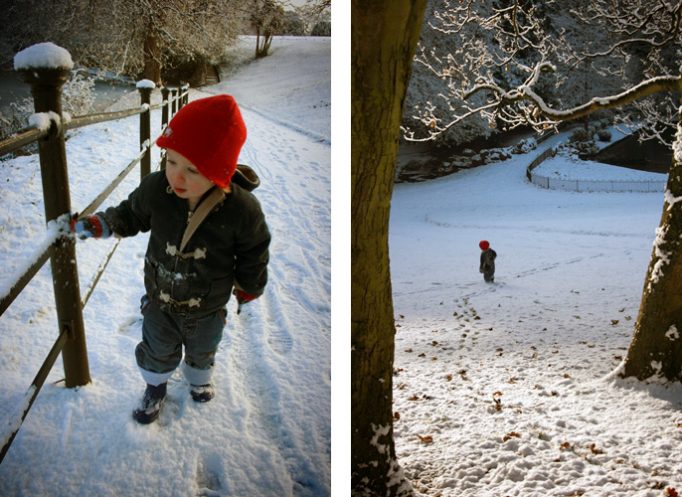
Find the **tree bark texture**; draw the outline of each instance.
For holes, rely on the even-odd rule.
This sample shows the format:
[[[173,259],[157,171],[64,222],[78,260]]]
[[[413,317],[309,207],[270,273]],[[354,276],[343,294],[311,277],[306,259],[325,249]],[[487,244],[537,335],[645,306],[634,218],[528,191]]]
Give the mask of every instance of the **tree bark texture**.
[[[679,111],[678,128],[673,153],[673,161],[669,174],[662,215],[644,285],[641,304],[633,336],[624,365],[623,376],[634,376],[641,380],[656,376],[672,381],[682,381],[682,105]]]
[[[268,29],[264,31],[262,35],[259,27],[257,33],[256,54],[256,58],[262,58],[267,56],[272,42],[273,35],[272,31]],[[261,42],[261,35],[263,40]]]
[[[395,334],[388,252],[388,227],[402,108],[414,53],[422,24],[426,0],[352,0],[352,49],[351,53],[352,85],[352,203],[351,268],[352,290],[351,304],[352,338],[351,366],[352,410],[352,491],[354,496],[389,496],[408,495],[412,493],[396,461],[393,437],[392,386]]]
[[[159,38],[153,27],[150,27],[147,31],[145,38],[143,50],[144,58],[144,72],[143,77],[154,82],[159,86],[161,85],[161,47]]]

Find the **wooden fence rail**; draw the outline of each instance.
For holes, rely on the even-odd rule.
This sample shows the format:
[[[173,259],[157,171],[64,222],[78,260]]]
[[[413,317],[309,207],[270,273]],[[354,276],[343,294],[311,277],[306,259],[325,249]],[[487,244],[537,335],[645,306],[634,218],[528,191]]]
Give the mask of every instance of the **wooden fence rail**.
[[[0,143],[0,155],[11,153],[30,143],[38,142],[46,222],[57,220],[60,216],[72,212],[70,196],[64,131],[140,114],[140,153],[85,209],[81,215],[92,214],[139,162],[142,178],[151,171],[151,110],[162,108],[161,133],[175,112],[188,102],[189,86],[162,89],[163,100],[160,105],[150,106],[151,92],[155,85],[148,81],[137,83],[142,105],[136,109],[81,116],[68,120],[62,119],[61,88],[70,76],[70,68],[32,67],[18,70],[30,85],[36,114],[50,115],[50,125],[45,129],[36,127],[24,129]],[[10,425],[10,430],[0,451],[1,463],[59,354],[62,353],[66,387],[74,387],[89,384],[90,378],[82,311],[118,245],[116,243],[99,268],[84,296],[81,298],[74,238],[61,233],[15,281],[7,294],[0,299],[0,316],[4,313],[49,258],[51,262],[53,286],[58,323],[58,337],[30,387],[15,419]]]

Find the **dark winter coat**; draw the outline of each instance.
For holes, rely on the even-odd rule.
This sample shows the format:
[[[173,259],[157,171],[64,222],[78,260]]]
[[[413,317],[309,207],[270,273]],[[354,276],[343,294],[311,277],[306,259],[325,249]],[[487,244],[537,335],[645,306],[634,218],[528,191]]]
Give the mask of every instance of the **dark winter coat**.
[[[208,215],[189,241],[183,253],[179,253],[180,243],[189,218],[189,208],[187,200],[177,197],[170,188],[164,172],[160,171],[146,176],[128,198],[116,207],[111,207],[101,214],[115,234],[122,237],[133,236],[140,232],[151,231],[144,266],[146,295],[170,313],[207,314],[222,308],[228,302],[235,282],[247,293],[256,296],[262,295],[267,279],[268,248],[270,241],[270,234],[259,203],[254,195],[233,181],[230,192]]]
[[[495,268],[495,261],[497,254],[493,249],[489,248],[481,253],[480,260],[480,272],[484,274],[485,281],[491,281],[494,276]]]

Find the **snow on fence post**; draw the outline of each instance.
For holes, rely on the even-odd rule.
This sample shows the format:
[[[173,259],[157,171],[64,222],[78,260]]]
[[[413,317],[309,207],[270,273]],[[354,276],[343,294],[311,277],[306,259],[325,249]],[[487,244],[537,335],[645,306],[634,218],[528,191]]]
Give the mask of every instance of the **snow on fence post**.
[[[151,172],[151,112],[150,108],[151,92],[156,86],[154,82],[150,80],[143,79],[137,83],[136,87],[140,93],[141,101],[141,105],[145,111],[140,114],[140,150],[147,149],[140,163],[140,179],[142,179]]]
[[[39,43],[17,53],[14,60],[14,67],[30,85],[36,113],[47,113],[53,117],[49,134],[38,141],[46,222],[56,219],[62,214],[71,212],[71,207],[64,135],[64,127],[61,120],[62,113],[61,88],[68,79],[73,65],[69,52],[51,43]],[[74,238],[63,236],[57,239],[51,258],[52,278],[60,337],[64,332],[67,337],[62,352],[66,387],[76,387],[90,383],[90,377],[84,327]]]

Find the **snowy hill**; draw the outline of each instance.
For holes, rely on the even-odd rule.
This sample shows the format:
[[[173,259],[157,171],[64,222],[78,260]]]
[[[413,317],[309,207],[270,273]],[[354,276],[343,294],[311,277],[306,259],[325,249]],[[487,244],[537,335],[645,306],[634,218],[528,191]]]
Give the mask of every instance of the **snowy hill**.
[[[667,486],[682,490],[682,387],[620,380],[614,373],[623,359],[632,336],[653,241],[663,205],[663,193],[579,193],[540,189],[525,179],[525,168],[542,149],[556,143],[562,136],[550,139],[535,152],[424,183],[395,185],[390,230],[390,255],[397,329],[394,407],[400,418],[394,423],[398,460],[420,495],[451,497],[632,496],[663,497]],[[487,238],[498,255],[494,284],[486,284],[479,272],[479,241]],[[595,163],[588,169],[579,169],[591,179],[623,179],[633,171]],[[562,165],[557,155],[547,170],[562,176],[576,165],[567,161]],[[639,179],[661,180],[665,175],[636,172]]]
[[[248,138],[239,160],[257,169],[263,185],[256,191],[272,233],[270,282],[264,295],[236,315],[234,303],[230,302],[228,321],[216,361],[216,399],[200,406],[189,400],[185,381],[177,371],[169,384],[169,400],[158,424],[138,426],[130,416],[144,389],[134,358],[134,349],[142,334],[138,302],[143,292],[142,267],[147,235],[123,240],[84,310],[92,383],[75,391],[63,388],[61,360],[57,362],[0,469],[0,496],[111,496],[134,495],[175,496],[325,496],[330,494],[330,276],[330,39],[275,38],[271,57],[246,65],[218,85],[191,91],[190,99],[222,92],[235,93],[248,127]],[[30,383],[57,335],[49,263],[0,319],[0,399],[0,425],[3,438]],[[37,156],[0,161],[0,270],[3,282],[13,279],[33,245],[45,237],[40,174]],[[82,210],[138,152],[138,117],[134,118],[91,126],[71,133],[67,144],[73,211]],[[83,293],[114,240],[78,242],[78,262]],[[140,176],[135,170],[104,205],[117,204],[136,186]],[[152,115],[154,129],[159,129],[159,110]]]

